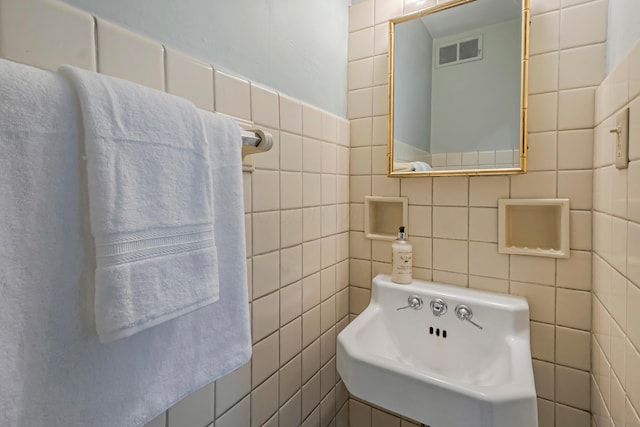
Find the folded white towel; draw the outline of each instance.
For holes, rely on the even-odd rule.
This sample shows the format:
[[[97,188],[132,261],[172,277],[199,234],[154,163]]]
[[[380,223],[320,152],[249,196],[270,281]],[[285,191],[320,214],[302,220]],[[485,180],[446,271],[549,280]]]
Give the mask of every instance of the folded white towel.
[[[218,139],[210,141],[209,149],[214,181],[215,238],[217,246],[226,245],[219,253],[220,298],[218,302],[141,332],[129,338],[102,345],[96,335],[93,310],[93,243],[90,237],[81,138],[81,118],[73,87],[60,75],[0,59],[0,248],[0,426],[140,427],[187,395],[246,363],[251,355],[241,170],[241,142],[238,128],[232,120],[209,113],[212,123],[222,126]]]
[[[217,260],[213,224],[214,218],[208,145],[197,108],[186,100],[123,80],[64,65],[59,71],[71,80],[78,95],[84,124],[91,230],[95,240],[97,265],[96,270],[95,316],[98,335],[103,343],[126,337],[214,302],[219,298]]]
[[[421,171],[431,171],[432,167],[428,163],[420,161],[414,161],[412,162],[394,162],[394,171],[398,172]]]

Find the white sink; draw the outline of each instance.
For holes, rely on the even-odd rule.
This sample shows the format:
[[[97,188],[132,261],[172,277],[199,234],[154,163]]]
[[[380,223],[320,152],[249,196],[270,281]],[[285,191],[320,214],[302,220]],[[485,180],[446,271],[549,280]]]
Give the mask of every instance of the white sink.
[[[432,427],[538,427],[536,397],[530,352],[528,304],[524,298],[416,280],[410,285],[393,284],[389,276],[379,275],[373,279],[370,305],[339,334],[337,348],[337,368],[348,390],[357,397]],[[430,301],[440,298],[447,304],[447,312],[438,317],[431,311]],[[473,312],[471,320],[483,329],[457,317],[456,307],[463,304]],[[408,305],[408,298],[418,296],[424,303],[421,309],[396,309]]]

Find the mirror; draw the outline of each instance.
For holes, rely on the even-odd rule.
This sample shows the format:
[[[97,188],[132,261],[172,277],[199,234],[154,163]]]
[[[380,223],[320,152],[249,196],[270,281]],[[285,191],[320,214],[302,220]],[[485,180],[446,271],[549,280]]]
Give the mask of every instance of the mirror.
[[[527,75],[529,15],[528,0],[455,0],[444,2],[438,0],[438,5],[389,21],[390,47],[389,72],[390,109],[389,120],[389,176],[512,174],[526,172]],[[417,3],[436,0],[405,0],[405,5],[410,1]]]

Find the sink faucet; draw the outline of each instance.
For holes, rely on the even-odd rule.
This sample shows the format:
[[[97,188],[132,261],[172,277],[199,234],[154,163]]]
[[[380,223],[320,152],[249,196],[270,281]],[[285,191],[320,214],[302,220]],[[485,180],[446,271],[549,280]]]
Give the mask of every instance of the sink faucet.
[[[470,319],[473,317],[473,313],[471,309],[467,306],[463,304],[459,304],[461,305],[456,306],[455,311],[456,315],[460,320],[467,321],[481,330],[483,329],[483,327]]]
[[[410,308],[414,310],[419,310],[421,309],[423,305],[423,301],[420,297],[416,295],[413,295],[408,298],[408,305],[406,306],[400,307],[396,309],[397,311],[405,309]]]

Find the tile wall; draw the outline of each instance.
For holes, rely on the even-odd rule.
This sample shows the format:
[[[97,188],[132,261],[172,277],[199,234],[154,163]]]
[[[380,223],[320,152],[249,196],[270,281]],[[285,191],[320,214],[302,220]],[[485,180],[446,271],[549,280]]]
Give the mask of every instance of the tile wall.
[[[640,427],[640,315],[640,43],[629,54],[607,77],[596,91],[595,120],[593,223],[593,293],[592,298],[593,314],[591,399],[594,422],[599,427],[627,426]],[[610,129],[616,128],[615,115],[626,108],[630,109],[630,137],[628,169],[615,169],[615,134],[611,134]]]
[[[596,89],[604,79],[607,0],[531,0],[531,21],[528,174],[515,176],[475,177],[447,177],[400,179],[386,177],[388,19],[416,10],[415,4],[398,0],[366,0],[354,4],[350,9],[348,117],[351,121],[350,244],[350,315],[355,316],[369,303],[371,278],[378,273],[390,271],[390,246],[388,242],[366,240],[363,234],[363,200],[365,195],[409,197],[408,232],[414,246],[414,276],[440,282],[525,296],[530,303],[532,353],[538,398],[539,422],[540,427],[590,426],[591,314],[591,255],[594,102]],[[571,258],[562,259],[500,254],[497,249],[497,200],[501,198],[549,198],[569,198],[571,211]],[[351,398],[350,423],[351,427],[398,426],[407,422]]]
[[[0,57],[51,70],[66,63],[126,79],[190,99],[202,109],[215,111],[248,121],[272,132],[275,142],[271,151],[254,156],[256,172],[244,174],[246,235],[254,347],[252,361],[240,369],[185,398],[150,423],[149,427],[196,427],[319,426],[346,426],[348,395],[335,370],[335,336],[348,322],[349,125],[346,120],[241,78],[217,71],[212,66],[64,4],[49,0],[0,0]]]

